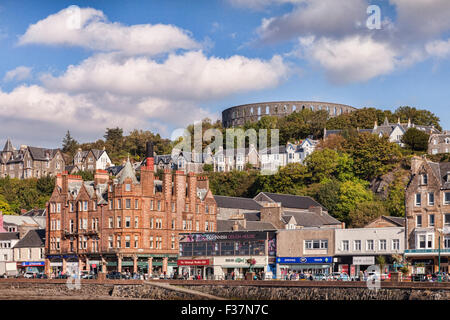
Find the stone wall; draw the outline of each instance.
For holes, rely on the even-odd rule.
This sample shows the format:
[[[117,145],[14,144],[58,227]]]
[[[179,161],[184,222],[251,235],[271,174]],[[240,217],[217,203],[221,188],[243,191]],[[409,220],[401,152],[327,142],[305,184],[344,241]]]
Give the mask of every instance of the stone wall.
[[[383,282],[379,290],[369,290],[364,282],[343,282],[263,281],[259,282],[245,281],[154,281],[155,285],[149,284],[142,281],[127,281],[123,280],[113,281],[82,281],[79,290],[69,290],[65,280],[46,280],[0,279],[0,296],[4,299],[79,299],[87,300],[104,299],[196,300],[206,298],[201,294],[206,294],[227,299],[252,300],[450,300],[450,283],[401,283]],[[161,287],[170,285],[171,289]]]

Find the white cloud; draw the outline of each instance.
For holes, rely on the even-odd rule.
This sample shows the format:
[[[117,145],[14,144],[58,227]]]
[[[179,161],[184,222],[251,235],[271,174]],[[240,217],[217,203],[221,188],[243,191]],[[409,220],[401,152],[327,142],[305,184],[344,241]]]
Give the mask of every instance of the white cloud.
[[[32,68],[24,66],[20,66],[16,68],[7,72],[6,73],[3,79],[3,81],[7,82],[12,81],[22,81],[27,79],[31,77],[31,74]]]
[[[83,92],[106,91],[122,95],[150,96],[166,99],[190,100],[194,101],[205,100],[210,100],[245,91],[258,90],[278,85],[288,74],[288,68],[280,56],[275,56],[270,60],[251,59],[241,56],[233,56],[228,58],[206,57],[201,51],[191,51],[180,55],[172,54],[162,63],[143,57],[124,58],[111,54],[104,54],[92,56],[76,66],[70,66],[64,74],[59,77],[48,75],[42,78],[44,85],[55,90],[60,90],[72,92]]]
[[[277,55],[267,60],[236,55],[224,58],[205,55],[203,51],[195,49],[198,45],[187,32],[176,27],[159,25],[126,26],[109,22],[101,11],[88,8],[81,10],[80,29],[68,29],[66,25],[70,7],[31,25],[19,41],[20,45],[32,44],[81,46],[97,51],[80,63],[68,66],[61,74],[47,73],[39,78],[41,84],[19,86],[9,92],[0,91],[0,135],[15,131],[18,122],[33,128],[43,128],[33,133],[35,139],[50,139],[50,130],[59,139],[68,129],[77,137],[101,136],[106,127],[118,126],[127,131],[135,128],[154,130],[169,136],[171,129],[182,127],[206,117],[214,119],[218,116],[202,106],[224,97],[237,93],[276,87],[290,74],[290,67]],[[169,53],[163,56],[152,57],[159,53]],[[12,72],[7,78],[18,78]],[[180,52],[175,49],[188,49]]]
[[[446,40],[448,41],[438,40],[437,40],[427,43],[425,48],[427,53],[432,56],[434,56],[440,58],[445,58],[450,57],[450,39]]]
[[[335,83],[340,83],[363,82],[375,77],[392,72],[395,68],[398,61],[396,50],[391,47],[389,43],[375,41],[369,36],[353,36],[338,40],[327,38],[322,38],[315,40],[310,38],[304,39],[300,39],[300,45],[302,52],[302,56],[314,63],[318,64],[325,69],[327,76]]]
[[[293,37],[310,35],[321,36],[338,36],[347,35],[353,33],[365,23],[366,18],[367,0],[349,0],[345,1],[327,0],[320,1],[310,0],[301,0],[295,8],[290,12],[281,16],[268,18],[264,18],[257,32],[262,41],[273,42],[289,39]]]
[[[402,33],[402,36],[410,36],[416,39],[421,36],[428,38],[431,36],[438,35],[442,32],[450,30],[450,1],[446,0],[390,0],[390,3],[396,6],[397,15],[397,19],[396,23],[400,32]]]
[[[201,46],[191,37],[189,32],[172,25],[157,24],[153,25],[147,24],[127,26],[116,22],[109,22],[103,12],[90,8],[73,9],[69,7],[38,22],[29,26],[26,32],[19,38],[19,45],[32,44],[79,46],[96,51],[116,51],[131,55],[140,54],[156,55],[180,49],[197,49]]]

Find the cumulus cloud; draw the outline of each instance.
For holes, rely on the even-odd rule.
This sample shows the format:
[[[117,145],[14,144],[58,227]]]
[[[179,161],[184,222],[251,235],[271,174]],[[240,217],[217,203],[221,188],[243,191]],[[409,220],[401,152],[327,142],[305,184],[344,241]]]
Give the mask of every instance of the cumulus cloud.
[[[450,57],[450,39],[446,40],[448,41],[441,40],[437,40],[427,43],[425,48],[427,53],[432,56],[434,56],[440,58],[445,58]]]
[[[79,8],[73,5],[36,23],[29,26],[25,33],[19,39],[19,45],[34,44],[78,46],[97,51],[116,51],[131,55],[139,54],[156,55],[180,49],[197,49],[201,47],[192,37],[189,32],[172,25],[157,24],[153,25],[147,24],[127,26],[117,22],[109,22],[103,12],[92,8]]]
[[[241,56],[234,56],[227,58],[207,57],[200,51],[191,51],[180,55],[172,54],[164,61],[160,63],[154,60],[144,57],[131,57],[125,58],[112,54],[104,54],[92,56],[76,66],[70,66],[64,74],[58,77],[47,75],[42,78],[44,85],[55,90],[61,90],[73,92],[83,92],[106,91],[124,95],[151,96],[155,97],[195,101],[216,99],[231,94],[244,91],[257,90],[277,86],[288,74],[288,68],[280,56],[275,56],[270,60],[251,59]]]
[[[389,73],[395,69],[397,62],[397,54],[395,49],[391,47],[389,43],[375,41],[371,36],[352,36],[340,40],[325,38],[313,39],[315,38],[306,38],[300,40],[300,46],[303,56],[310,61],[324,68],[329,79],[335,83],[343,84],[353,82],[364,82],[374,77]]]
[[[309,0],[301,0],[295,8],[290,12],[284,15],[276,17],[264,18],[257,32],[261,40],[267,42],[274,42],[289,39],[293,37],[310,35],[321,36],[340,36],[354,33],[365,21],[366,18],[367,0],[349,0],[345,1],[325,0],[321,1]]]
[[[24,66],[20,66],[16,68],[7,72],[6,73],[3,79],[3,81],[7,82],[12,81],[22,81],[27,79],[31,77],[31,74],[32,68]]]
[[[417,39],[417,37],[427,37],[439,35],[442,32],[450,30],[450,1],[446,0],[390,0],[390,3],[396,6],[397,15],[397,19],[396,23],[399,30],[402,34],[402,36],[407,36],[409,35]]]
[[[208,55],[200,49],[189,33],[173,26],[155,25],[126,26],[108,21],[102,12],[94,9],[80,9],[79,28],[67,27],[66,20],[71,11],[67,8],[30,26],[19,40],[19,45],[32,44],[81,46],[95,51],[90,57],[68,67],[60,73],[44,73],[39,79],[40,83],[35,85],[21,85],[8,92],[0,91],[0,133],[15,132],[14,125],[21,123],[33,127],[49,128],[60,138],[68,128],[76,137],[97,137],[102,134],[105,128],[119,126],[126,131],[136,128],[148,129],[169,136],[172,129],[182,127],[206,117],[213,119],[218,115],[203,107],[213,101],[237,93],[274,87],[288,77],[290,69],[281,56],[276,55],[266,60],[236,55],[223,58]],[[34,139],[48,139],[48,129],[34,132]],[[18,68],[9,72],[5,79],[16,79],[20,77]],[[168,54],[155,56],[160,53]]]

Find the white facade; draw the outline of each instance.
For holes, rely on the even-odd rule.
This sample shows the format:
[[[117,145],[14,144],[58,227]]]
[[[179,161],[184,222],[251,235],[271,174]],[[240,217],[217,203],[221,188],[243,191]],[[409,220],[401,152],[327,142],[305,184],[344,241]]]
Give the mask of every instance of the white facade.
[[[307,156],[313,153],[317,145],[318,141],[309,139],[306,139],[297,144],[288,143],[285,147],[281,146],[262,151],[260,155],[261,163],[261,170],[269,172],[273,172],[277,171],[281,167],[283,167],[291,163],[303,163]]]
[[[20,240],[18,239],[9,239],[7,240],[0,240],[0,276],[4,274],[13,275],[17,273],[16,263],[14,261],[14,250],[13,248],[15,244]]]
[[[405,229],[402,227],[389,227],[385,228],[366,228],[344,229],[335,229],[335,255],[362,255],[366,256],[375,255],[382,255],[403,254],[405,247]]]

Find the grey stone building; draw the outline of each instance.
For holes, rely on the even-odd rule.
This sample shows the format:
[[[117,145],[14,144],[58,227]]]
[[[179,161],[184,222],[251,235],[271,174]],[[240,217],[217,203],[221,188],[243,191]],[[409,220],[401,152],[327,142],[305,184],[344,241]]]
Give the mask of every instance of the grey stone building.
[[[450,131],[445,131],[445,132],[438,134],[434,134],[430,135],[428,146],[428,154],[433,154],[431,155],[438,154],[449,153],[450,151]]]
[[[8,139],[2,151],[0,151],[0,177],[6,177],[22,179],[31,178],[40,178],[48,175],[53,176],[63,172],[65,168],[65,161],[61,152],[60,149],[49,149],[22,145],[18,150],[13,147],[10,139]]]

